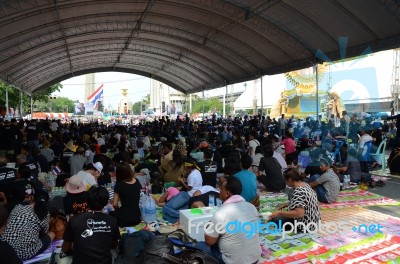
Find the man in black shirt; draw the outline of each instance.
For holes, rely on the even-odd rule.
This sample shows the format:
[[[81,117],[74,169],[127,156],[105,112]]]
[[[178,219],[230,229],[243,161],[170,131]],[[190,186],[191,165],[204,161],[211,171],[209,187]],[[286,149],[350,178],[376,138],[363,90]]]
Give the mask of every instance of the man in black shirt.
[[[90,263],[98,263],[111,264],[113,260],[109,249],[116,249],[120,235],[116,219],[113,216],[102,213],[102,209],[108,204],[109,194],[105,187],[92,186],[88,192],[88,206],[90,211],[85,213],[81,213],[72,217],[69,221],[63,237],[62,249],[64,253],[72,253],[73,249],[73,263],[77,264]]]
[[[28,147],[29,145],[32,151],[35,147],[39,147],[39,132],[40,132],[36,122],[36,120],[32,119],[25,129]]]
[[[9,202],[10,198],[10,191],[13,184],[16,178],[16,170],[11,168],[7,168],[7,160],[5,156],[4,155],[0,155],[0,192],[3,192],[5,195],[5,197]]]
[[[211,150],[207,148],[204,152],[204,161],[199,163],[198,164],[201,171],[203,181],[203,185],[209,185],[213,187],[217,186],[216,185],[217,171],[217,164],[216,162],[212,160],[213,155]]]

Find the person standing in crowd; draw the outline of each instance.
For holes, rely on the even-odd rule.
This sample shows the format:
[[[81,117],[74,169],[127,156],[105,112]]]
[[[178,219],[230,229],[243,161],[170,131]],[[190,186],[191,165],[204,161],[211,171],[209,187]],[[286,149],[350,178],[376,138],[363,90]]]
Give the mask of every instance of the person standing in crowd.
[[[32,150],[39,147],[39,140],[40,130],[37,125],[37,121],[34,119],[33,118],[25,128],[25,132],[27,141],[27,145],[29,146],[30,150]]]
[[[393,115],[387,118],[389,120],[396,120],[396,137],[399,141],[400,137],[400,114],[396,114],[398,115]]]
[[[109,193],[105,187],[92,186],[88,192],[88,203],[89,211],[75,215],[69,221],[63,236],[62,252],[68,254],[73,253],[73,263],[97,263],[112,264],[112,257],[109,249],[115,249],[121,236],[118,229],[117,220],[113,216],[102,213],[102,209],[107,205],[109,198]]]
[[[47,192],[40,190],[36,190],[32,187],[25,189],[25,199],[23,203],[15,206],[10,214],[8,223],[1,238],[12,246],[21,260],[26,260],[46,250],[54,239],[55,235],[53,232],[49,231],[49,223],[50,217],[47,206],[49,196]]]
[[[279,119],[278,118],[279,128],[279,136],[284,136],[285,134],[287,123],[287,119],[286,121],[285,116],[283,113]]]
[[[113,205],[115,211],[109,213],[117,218],[119,227],[134,226],[141,222],[141,215],[139,205],[141,186],[140,182],[136,179],[133,171],[128,163],[123,163],[116,166],[116,178],[117,182],[114,188]],[[121,204],[121,207],[118,206],[120,200]]]
[[[220,234],[216,228],[205,228],[205,242],[200,242],[196,243],[195,247],[218,260],[219,263],[258,263],[261,253],[258,231],[250,235],[241,232],[229,232],[225,230]],[[259,219],[259,215],[256,208],[245,200],[240,194],[242,193],[242,186],[240,181],[234,177],[228,177],[226,181],[222,185],[220,195],[223,205],[219,207],[210,220],[210,224],[214,227],[220,225],[224,227],[235,220],[241,223],[250,223],[255,226]]]

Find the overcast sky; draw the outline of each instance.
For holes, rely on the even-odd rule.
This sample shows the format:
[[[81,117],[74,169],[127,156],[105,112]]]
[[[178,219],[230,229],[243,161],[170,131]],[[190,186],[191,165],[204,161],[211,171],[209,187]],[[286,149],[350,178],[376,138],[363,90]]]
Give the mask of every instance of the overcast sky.
[[[333,89],[347,99],[352,99],[374,97],[386,97],[390,96],[390,90],[393,62],[393,50],[373,54],[365,58],[343,63],[337,63],[331,67]],[[128,96],[132,102],[140,101],[143,97],[150,93],[150,79],[142,76],[124,73],[112,72],[95,73],[96,88],[104,83],[104,104],[107,108],[110,104],[115,109],[122,93],[121,89],[128,88]],[[60,96],[67,97],[74,100],[84,101],[85,75],[66,80],[62,82],[64,88],[59,92],[55,93],[56,96]],[[328,79],[329,75],[325,74],[323,79],[320,83],[320,89],[325,89],[328,84]],[[244,83],[235,85],[235,90],[244,90]],[[254,82],[250,81],[247,84],[247,89],[251,89]],[[213,93],[209,91],[205,91],[206,96]]]

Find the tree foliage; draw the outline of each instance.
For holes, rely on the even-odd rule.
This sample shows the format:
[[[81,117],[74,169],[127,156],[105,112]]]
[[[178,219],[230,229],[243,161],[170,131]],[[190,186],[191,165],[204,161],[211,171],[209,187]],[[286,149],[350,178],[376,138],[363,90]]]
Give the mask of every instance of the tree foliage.
[[[69,99],[70,98],[62,97],[57,97],[53,99],[49,99],[48,102],[41,101],[37,101],[35,105],[35,111],[44,112],[50,112],[59,113],[64,112],[73,113],[74,111],[74,101]]]
[[[20,91],[16,88],[5,83],[0,80],[0,105],[5,107],[6,101],[6,88],[8,88],[8,92],[9,106],[10,108],[19,109],[20,105]],[[62,84],[58,83],[46,88],[41,90],[33,94],[33,104],[40,103],[48,103],[50,99],[49,98],[52,93],[58,91],[62,88]],[[29,113],[30,109],[31,97],[25,93],[22,93],[23,111],[25,113]],[[73,107],[70,108],[73,109]]]

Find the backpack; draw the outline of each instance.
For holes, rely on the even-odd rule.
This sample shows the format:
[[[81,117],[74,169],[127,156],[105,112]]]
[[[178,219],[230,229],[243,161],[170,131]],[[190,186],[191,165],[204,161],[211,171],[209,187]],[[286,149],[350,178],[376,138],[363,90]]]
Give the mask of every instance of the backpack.
[[[143,263],[146,264],[160,263],[163,264],[173,263],[184,264],[218,264],[218,261],[214,258],[205,254],[205,253],[192,247],[197,241],[191,238],[181,230],[179,229],[170,233],[165,236],[159,235],[153,238],[146,246],[144,250],[144,258]],[[178,254],[174,254],[174,248],[175,246],[180,249]],[[180,239],[180,242],[176,241]]]
[[[151,264],[155,263],[160,264],[166,264],[171,263],[164,257],[162,256],[166,255],[169,256],[173,254],[174,252],[173,246],[170,240],[165,236],[161,235],[158,235],[154,237],[145,245],[143,254],[143,264]]]
[[[151,240],[154,235],[150,232],[145,230],[141,230],[133,233],[127,233],[123,234],[119,242],[119,253],[114,263],[117,264],[138,264],[143,263],[143,250],[146,244]]]

